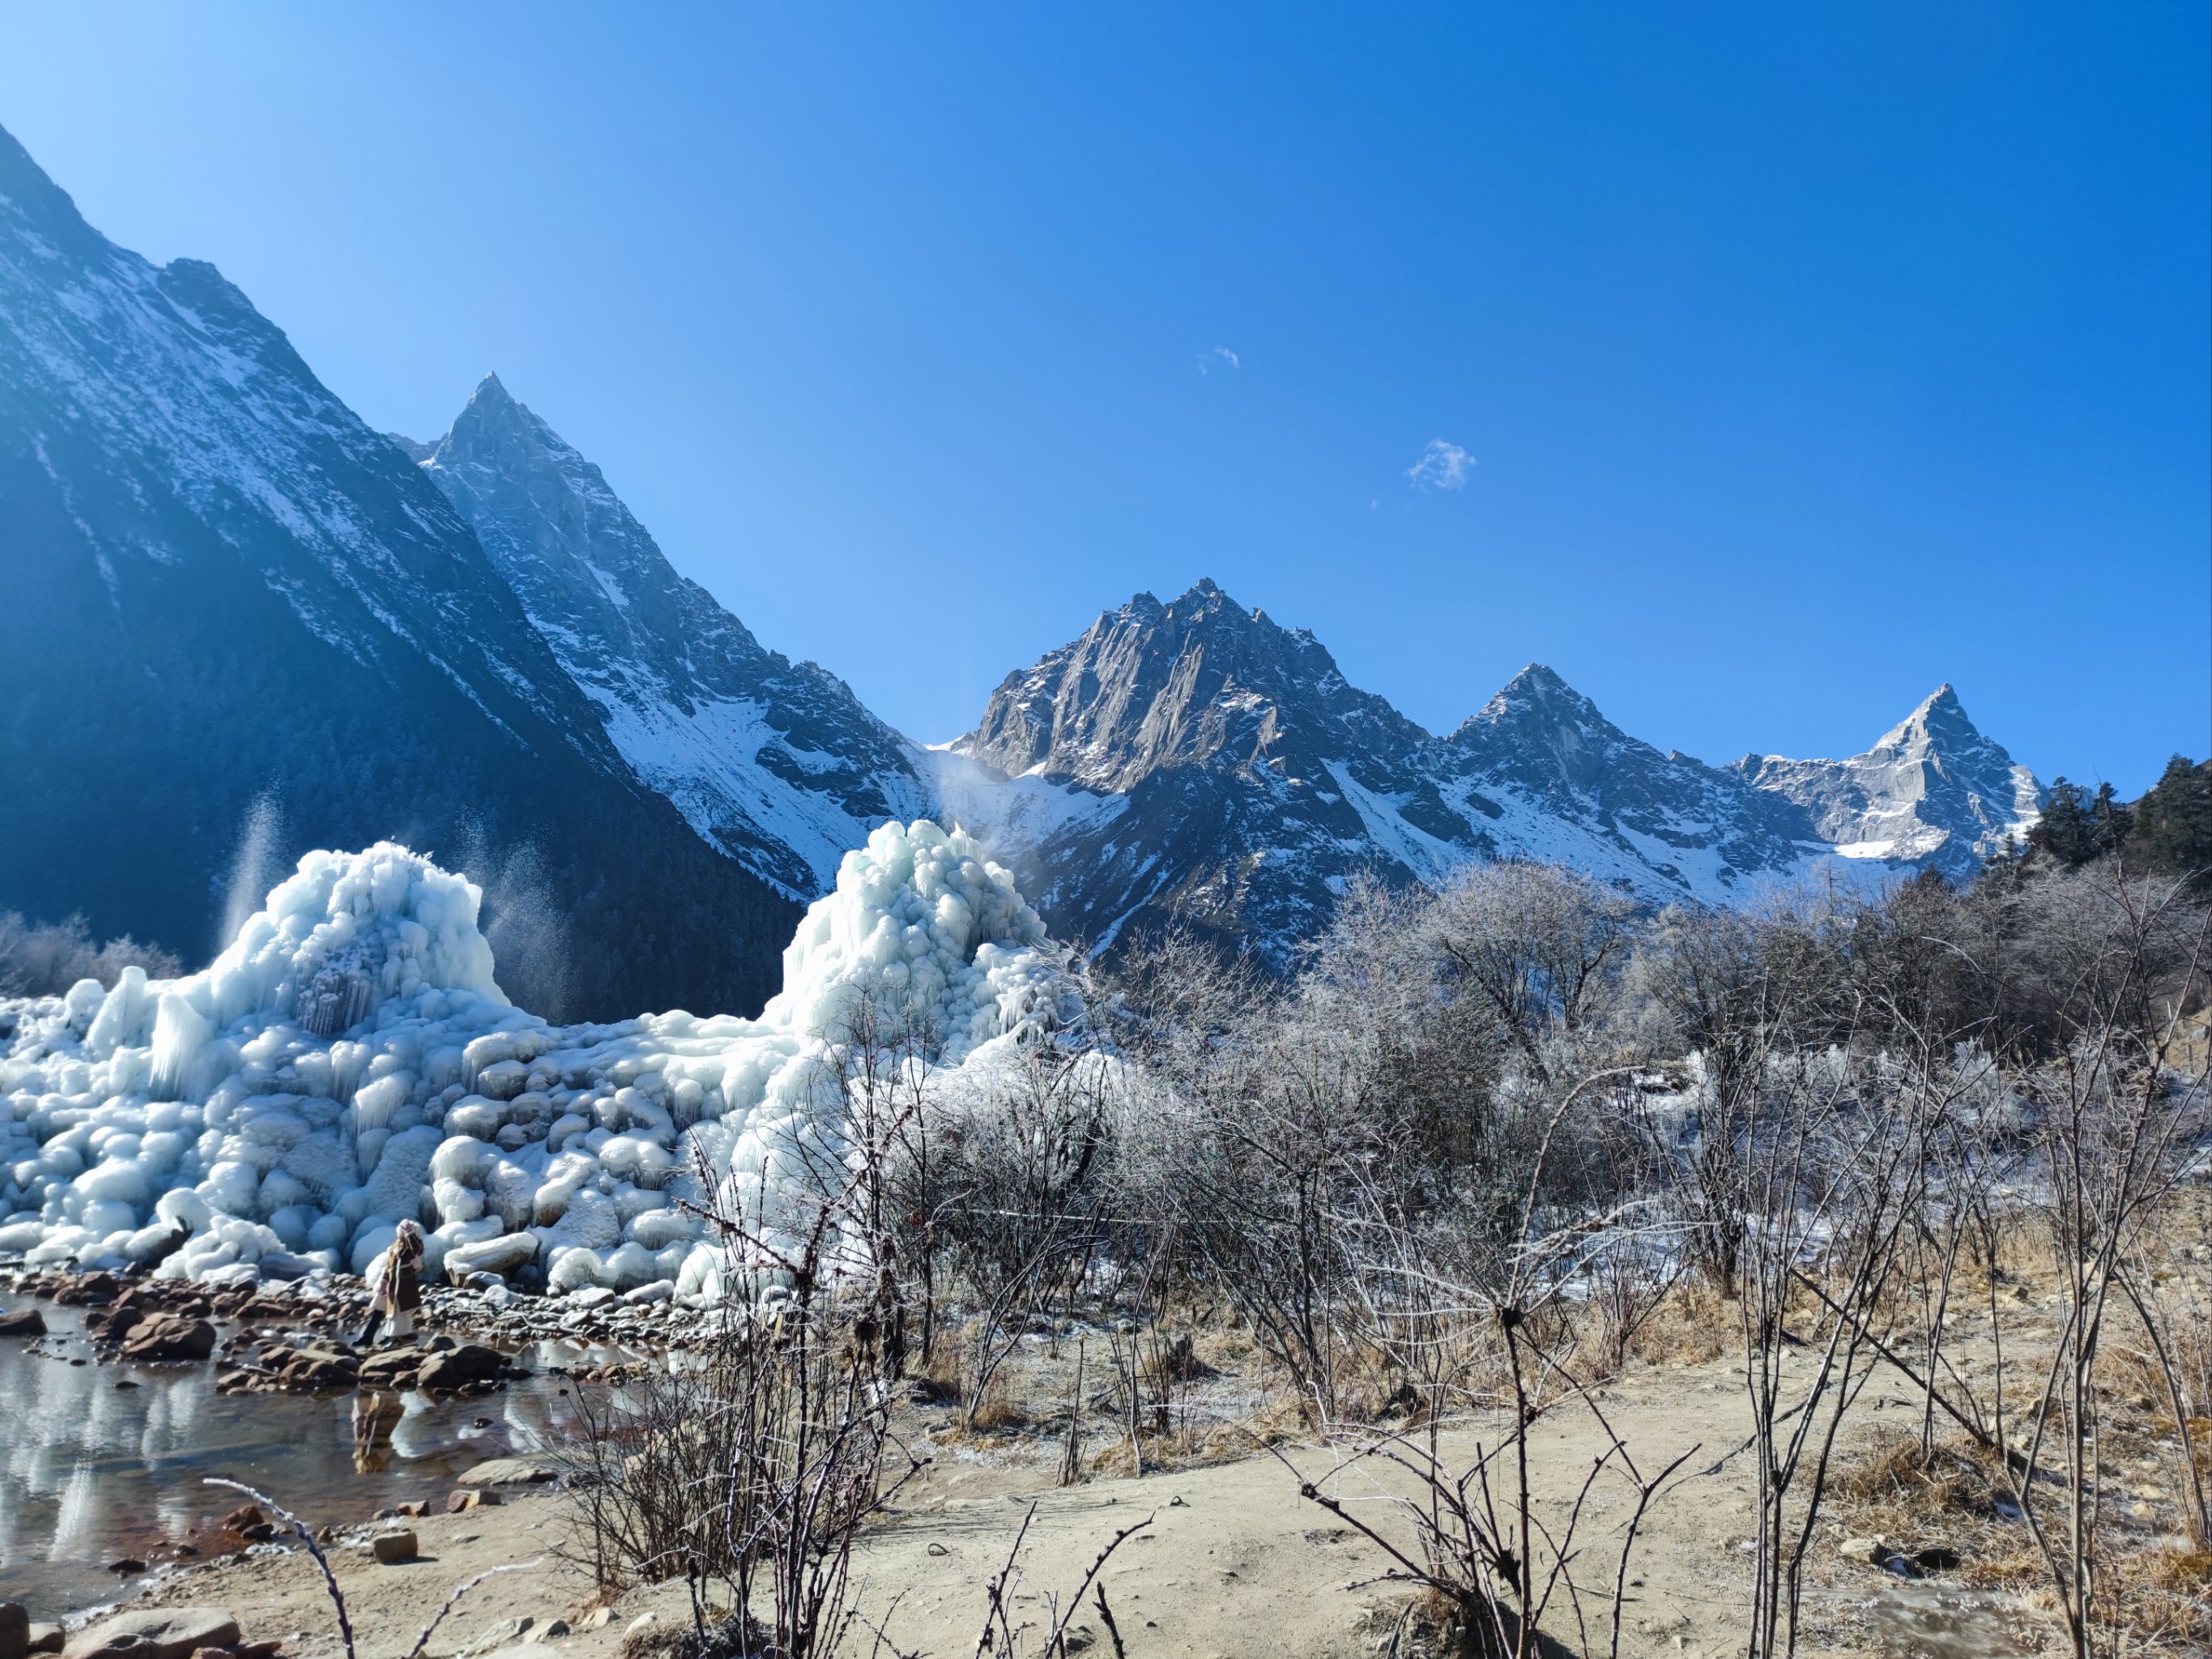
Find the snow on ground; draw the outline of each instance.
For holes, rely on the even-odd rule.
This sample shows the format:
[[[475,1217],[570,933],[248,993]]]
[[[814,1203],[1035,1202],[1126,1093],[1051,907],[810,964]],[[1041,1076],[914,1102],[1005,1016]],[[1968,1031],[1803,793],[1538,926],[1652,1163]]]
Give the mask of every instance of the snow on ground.
[[[1036,915],[975,840],[923,820],[884,825],[841,862],[835,891],[811,905],[784,955],[784,988],[756,1019],[674,1012],[610,1024],[557,1027],[512,1006],[498,987],[473,884],[398,844],[307,854],[209,969],[171,981],[128,969],[111,992],[86,979],[64,996],[0,1004],[0,1252],[24,1252],[29,1263],[105,1266],[160,1258],[159,1274],[205,1280],[363,1269],[408,1216],[428,1229],[428,1268],[540,1273],[553,1291],[673,1281],[687,1301],[715,1297],[720,1253],[675,1200],[697,1194],[690,1173],[703,1158],[725,1201],[774,1229],[781,1205],[805,1197],[809,1172],[842,1159],[845,1124],[836,1060],[857,1018],[920,1019],[941,1043],[939,1073],[971,1081],[1059,1018],[1065,986]]]

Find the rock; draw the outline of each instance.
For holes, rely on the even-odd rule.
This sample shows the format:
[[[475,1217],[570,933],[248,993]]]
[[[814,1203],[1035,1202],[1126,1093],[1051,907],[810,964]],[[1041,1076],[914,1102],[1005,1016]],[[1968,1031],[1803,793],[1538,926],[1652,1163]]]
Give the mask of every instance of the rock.
[[[556,1617],[533,1632],[533,1639],[548,1639],[562,1637],[571,1633],[571,1626],[567,1620]]]
[[[111,1308],[89,1314],[84,1321],[84,1329],[97,1340],[121,1342],[149,1316],[147,1310],[137,1306],[119,1303]]]
[[[371,1550],[375,1560],[383,1565],[395,1565],[414,1560],[418,1555],[418,1537],[412,1530],[399,1530],[378,1534],[371,1541]]]
[[[1962,1565],[1962,1557],[1955,1548],[1942,1545],[1935,1545],[1923,1547],[1913,1553],[1912,1559],[1918,1567],[1927,1571],[1948,1571],[1955,1570]]]
[[[313,1391],[353,1388],[361,1366],[351,1352],[320,1345],[300,1348],[282,1361],[279,1380],[287,1389]]]
[[[46,1334],[47,1327],[41,1313],[37,1308],[31,1308],[0,1313],[0,1337],[34,1338]]]
[[[495,1349],[476,1344],[464,1344],[447,1352],[433,1354],[422,1363],[416,1375],[416,1387],[425,1391],[455,1391],[496,1378],[505,1364],[504,1356]]]
[[[190,1659],[239,1659],[235,1650],[225,1647],[206,1647],[194,1650]]]
[[[86,1629],[65,1644],[64,1659],[186,1659],[199,1648],[232,1648],[240,1638],[240,1627],[232,1614],[217,1609],[183,1607],[141,1610],[118,1614]]]
[[[32,1623],[28,1632],[28,1651],[33,1654],[59,1654],[63,1652],[66,1638],[64,1627],[58,1623]]]
[[[137,1576],[145,1573],[148,1565],[141,1559],[125,1557],[112,1560],[106,1565],[106,1570],[124,1577]]]
[[[241,1643],[236,1650],[237,1659],[274,1659],[283,1647],[282,1638],[268,1638],[262,1640]]]
[[[217,1335],[213,1326],[205,1320],[179,1314],[163,1314],[148,1319],[133,1329],[123,1349],[125,1358],[143,1363],[173,1363],[204,1360],[212,1353]]]
[[[0,1659],[24,1659],[29,1651],[30,1623],[27,1607],[16,1602],[0,1602]]]
[[[617,1301],[617,1292],[606,1286],[590,1286],[568,1294],[564,1299],[567,1310],[573,1312],[586,1311],[608,1305]]]
[[[104,1306],[115,1299],[122,1288],[113,1276],[106,1272],[94,1272],[67,1280],[55,1293],[54,1299],[63,1306]]]
[[[614,1617],[613,1608],[602,1605],[585,1615],[578,1623],[578,1627],[584,1630],[593,1631],[604,1628],[611,1622]]]
[[[550,1458],[524,1455],[491,1459],[477,1464],[459,1477],[459,1483],[465,1487],[544,1483],[556,1479],[558,1470]]]
[[[357,1382],[362,1388],[398,1390],[414,1388],[423,1356],[404,1348],[395,1348],[374,1354],[360,1364]]]
[[[621,1295],[621,1302],[626,1306],[639,1306],[654,1304],[672,1301],[675,1293],[675,1285],[668,1280],[660,1280],[633,1288]]]
[[[240,1507],[225,1516],[222,1523],[223,1530],[243,1535],[251,1528],[265,1525],[269,1518],[258,1504],[249,1503]]]
[[[1889,1551],[1886,1541],[1878,1536],[1848,1539],[1838,1547],[1838,1553],[1847,1559],[1869,1565],[1880,1565],[1887,1559]]]

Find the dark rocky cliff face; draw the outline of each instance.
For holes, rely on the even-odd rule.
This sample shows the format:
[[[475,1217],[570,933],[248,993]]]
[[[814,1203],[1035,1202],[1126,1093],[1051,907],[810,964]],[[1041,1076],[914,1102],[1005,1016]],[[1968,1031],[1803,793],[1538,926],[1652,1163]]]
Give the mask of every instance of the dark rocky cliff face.
[[[98,933],[132,933],[200,960],[216,945],[226,873],[255,799],[278,802],[289,846],[356,846],[395,836],[496,878],[524,865],[535,873],[515,894],[558,893],[566,915],[535,933],[546,952],[542,988],[569,1012],[619,1017],[651,1006],[750,1006],[763,1000],[796,909],[693,834],[666,799],[641,785],[467,526],[420,471],[322,386],[276,329],[210,265],[184,259],[161,269],[100,238],[10,137],[0,133],[0,511],[9,587],[0,629],[0,906],[47,918],[82,909]]]

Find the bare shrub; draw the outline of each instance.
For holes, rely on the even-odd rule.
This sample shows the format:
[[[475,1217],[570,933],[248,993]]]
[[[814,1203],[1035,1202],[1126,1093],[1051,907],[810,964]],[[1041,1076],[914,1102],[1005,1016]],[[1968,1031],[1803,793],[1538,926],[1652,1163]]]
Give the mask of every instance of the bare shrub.
[[[56,924],[33,923],[16,912],[0,913],[0,997],[37,997],[64,994],[79,981],[88,977],[112,989],[125,967],[138,966],[152,979],[175,978],[184,970],[176,955],[155,945],[143,945],[125,934],[100,945],[93,939],[83,915],[72,915]]]

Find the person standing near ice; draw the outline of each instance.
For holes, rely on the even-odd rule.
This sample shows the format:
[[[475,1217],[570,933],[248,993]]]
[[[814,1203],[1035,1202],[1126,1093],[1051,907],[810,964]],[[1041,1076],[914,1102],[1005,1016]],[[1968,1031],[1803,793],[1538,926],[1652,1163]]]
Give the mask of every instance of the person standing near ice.
[[[378,1257],[370,1272],[371,1312],[358,1346],[368,1346],[388,1321],[388,1334],[393,1341],[414,1340],[416,1317],[421,1306],[420,1269],[424,1252],[423,1233],[418,1223],[410,1218],[399,1221],[392,1243]]]

